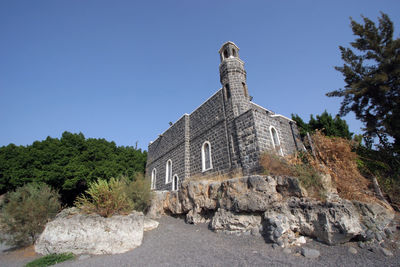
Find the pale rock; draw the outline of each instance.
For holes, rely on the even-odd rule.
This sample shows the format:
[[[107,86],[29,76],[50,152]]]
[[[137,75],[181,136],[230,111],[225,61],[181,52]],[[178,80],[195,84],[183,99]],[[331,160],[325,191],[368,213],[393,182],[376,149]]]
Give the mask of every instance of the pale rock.
[[[146,215],[149,218],[154,219],[158,219],[163,215],[165,214],[164,209],[164,202],[165,202],[168,191],[154,191],[153,193],[153,197],[148,211]]]
[[[258,228],[261,223],[261,216],[253,215],[236,214],[222,209],[218,209],[218,210],[214,215],[210,223],[210,228],[215,231],[222,231],[230,233],[243,233],[247,232],[251,233],[254,228]]]
[[[149,231],[157,228],[159,224],[160,223],[156,221],[148,218],[146,218],[144,219],[144,223],[143,230],[145,231]]]
[[[141,245],[143,234],[143,225],[144,217],[142,213],[134,212],[125,216],[119,215],[106,218],[96,215],[89,215],[77,213],[75,209],[67,209],[57,215],[55,219],[47,224],[44,231],[36,242],[35,247],[35,252],[46,255],[56,253],[61,253],[70,252],[74,254],[114,254],[123,253],[133,249]]]

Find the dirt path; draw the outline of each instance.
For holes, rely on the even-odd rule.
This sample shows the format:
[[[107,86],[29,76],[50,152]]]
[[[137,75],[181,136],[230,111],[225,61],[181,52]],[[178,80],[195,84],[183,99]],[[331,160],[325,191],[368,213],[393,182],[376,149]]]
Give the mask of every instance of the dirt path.
[[[295,252],[293,248],[291,253],[287,254],[280,248],[275,249],[264,241],[261,237],[229,235],[208,230],[207,225],[187,225],[183,220],[170,217],[163,217],[159,220],[160,224],[157,229],[145,233],[142,245],[132,251],[123,254],[86,257],[72,261],[62,263],[56,266],[105,266],[109,267],[114,266],[400,266],[400,250],[396,251],[392,257],[388,257],[379,252],[374,252],[358,248],[355,243],[341,246],[328,246],[317,242],[311,241],[306,244],[307,247],[318,249],[322,255],[316,259],[308,259]],[[3,262],[4,255],[0,255],[0,266],[23,266],[23,262]],[[353,246],[357,250],[357,254],[351,254],[348,250],[349,246]]]

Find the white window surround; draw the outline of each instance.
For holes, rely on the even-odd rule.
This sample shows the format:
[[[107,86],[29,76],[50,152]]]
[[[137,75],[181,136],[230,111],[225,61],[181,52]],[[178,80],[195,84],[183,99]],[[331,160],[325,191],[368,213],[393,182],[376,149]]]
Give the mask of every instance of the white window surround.
[[[274,150],[278,152],[280,156],[284,156],[284,154],[281,145],[278,133],[275,127],[271,126],[269,127],[271,138],[271,140]],[[274,135],[275,132],[275,137]],[[276,143],[277,141],[277,145]]]
[[[152,171],[151,178],[151,189],[156,189],[156,177],[157,171],[155,167]]]
[[[179,182],[179,178],[177,174],[176,173],[173,177],[172,182],[172,191],[177,191],[178,189]]]
[[[201,150],[202,162],[202,172],[204,172],[213,168],[212,163],[212,154],[211,145],[209,141],[205,141],[202,146]],[[206,162],[207,156],[209,161],[209,166],[206,166]],[[206,151],[206,146],[208,146],[208,151]],[[206,155],[206,152],[208,152],[208,155]]]
[[[172,161],[173,160],[169,159],[166,164],[166,179],[165,181],[166,185],[167,183],[171,183],[172,181]]]

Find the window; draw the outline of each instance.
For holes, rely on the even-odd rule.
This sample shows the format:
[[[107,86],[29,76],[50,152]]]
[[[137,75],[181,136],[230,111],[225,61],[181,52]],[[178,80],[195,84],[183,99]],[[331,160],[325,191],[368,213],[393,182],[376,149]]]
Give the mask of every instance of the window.
[[[270,126],[270,130],[271,138],[274,150],[280,155],[283,156],[283,152],[278,135],[276,129],[272,126]]]
[[[233,57],[236,57],[236,53],[235,49],[232,49],[232,53]]]
[[[226,48],[224,51],[224,58],[228,58],[228,51]]]
[[[166,166],[166,183],[170,183],[172,180],[172,161],[170,160],[168,160]]]
[[[156,189],[156,171],[155,167],[152,171],[151,178],[151,189]]]
[[[212,169],[212,165],[211,150],[211,146],[209,142],[207,141],[203,143],[202,150],[202,170],[203,172],[208,170],[211,169]]]
[[[175,174],[173,178],[172,186],[172,190],[175,191],[179,190],[178,189],[179,182],[179,178],[177,174]]]
[[[230,87],[228,82],[226,85],[225,83],[226,93],[227,98],[230,98],[231,96]]]

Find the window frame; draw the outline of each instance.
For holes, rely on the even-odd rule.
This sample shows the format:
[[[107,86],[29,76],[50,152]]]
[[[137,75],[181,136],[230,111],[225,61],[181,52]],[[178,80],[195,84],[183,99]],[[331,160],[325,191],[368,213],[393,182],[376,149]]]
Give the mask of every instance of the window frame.
[[[170,159],[168,159],[166,165],[166,169],[165,184],[171,183],[172,181],[173,176],[172,175],[172,160]],[[170,180],[168,180],[169,176],[168,174],[171,174],[170,178],[172,179]],[[170,162],[170,166],[169,168],[169,164]]]
[[[211,145],[209,141],[205,141],[202,146],[201,150],[202,164],[202,172],[204,172],[213,169],[212,158],[212,154]],[[210,164],[209,168],[206,168],[206,163],[205,146],[208,145],[209,149],[209,160]]]
[[[156,168],[153,168],[151,175],[151,190],[155,190],[156,188],[156,184],[157,172]]]
[[[179,176],[176,174],[174,174],[172,180],[172,191],[178,191],[179,189]],[[175,181],[175,176],[177,179],[176,184]]]
[[[280,156],[284,156],[283,150],[282,147],[278,133],[278,132],[274,126],[270,126],[269,129],[271,138],[271,142],[273,146],[274,151],[278,152],[278,153]],[[278,140],[278,144],[275,144],[275,140],[273,132],[273,130],[275,131],[277,142]],[[279,152],[277,149],[277,145],[279,149]]]

